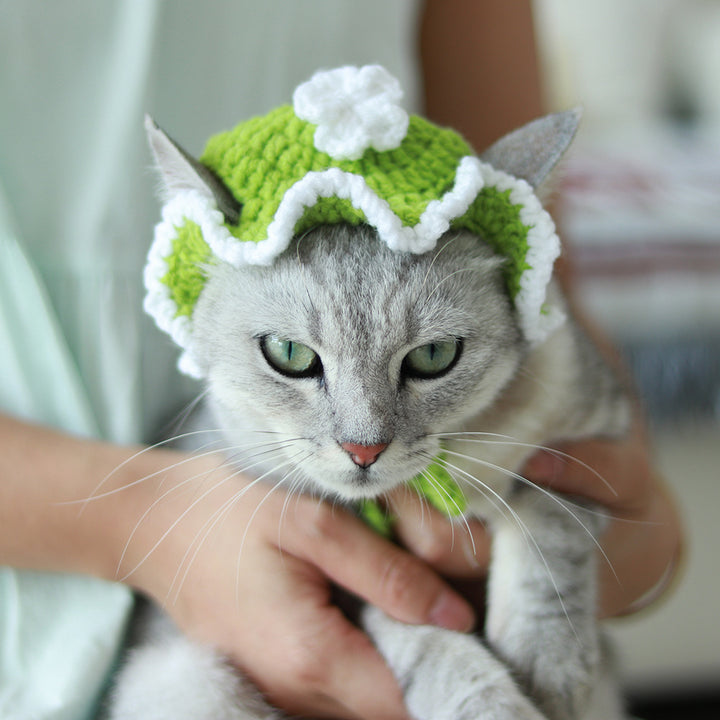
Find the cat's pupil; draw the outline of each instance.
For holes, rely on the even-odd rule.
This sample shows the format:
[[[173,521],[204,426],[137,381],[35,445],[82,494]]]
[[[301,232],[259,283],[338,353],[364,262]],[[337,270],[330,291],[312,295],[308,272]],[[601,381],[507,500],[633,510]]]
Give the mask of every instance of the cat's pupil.
[[[294,377],[307,377],[319,374],[321,367],[318,355],[309,347],[301,343],[275,336],[264,336],[260,342],[261,349],[265,358],[269,365],[282,374]]]
[[[408,353],[403,362],[403,373],[405,377],[427,379],[441,376],[449,371],[455,364],[459,358],[462,345],[458,339],[454,341],[441,341],[427,344],[414,349]]]

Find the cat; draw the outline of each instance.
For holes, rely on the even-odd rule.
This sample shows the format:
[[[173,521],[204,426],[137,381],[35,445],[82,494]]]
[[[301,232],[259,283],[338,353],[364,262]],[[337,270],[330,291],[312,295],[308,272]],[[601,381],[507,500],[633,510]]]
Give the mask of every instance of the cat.
[[[464,229],[448,229],[429,253],[391,251],[371,225],[338,223],[305,230],[269,265],[212,264],[192,317],[193,353],[206,374],[210,423],[225,429],[228,445],[238,447],[266,431],[287,439],[287,457],[303,450],[293,472],[319,495],[350,504],[362,498],[377,498],[422,473],[439,454],[467,501],[465,515],[484,519],[494,536],[483,637],[426,626],[408,626],[367,605],[362,611],[362,624],[400,682],[410,715],[418,720],[617,720],[624,716],[596,618],[596,543],[605,523],[603,513],[581,501],[571,501],[529,484],[515,473],[536,449],[562,439],[623,434],[628,424],[628,402],[617,380],[570,317],[542,342],[532,343],[526,339],[503,277],[504,260],[479,237]],[[257,720],[283,717],[211,649],[194,644],[159,618],[125,660],[112,695],[111,720],[173,719]],[[579,116],[571,112],[540,119],[506,136],[479,157],[483,160],[539,189],[573,137]],[[186,153],[150,121],[147,132],[169,195],[190,187],[213,195],[226,217],[240,209],[218,176]],[[550,282],[548,300],[570,316],[557,282]],[[278,456],[253,472],[271,472]]]

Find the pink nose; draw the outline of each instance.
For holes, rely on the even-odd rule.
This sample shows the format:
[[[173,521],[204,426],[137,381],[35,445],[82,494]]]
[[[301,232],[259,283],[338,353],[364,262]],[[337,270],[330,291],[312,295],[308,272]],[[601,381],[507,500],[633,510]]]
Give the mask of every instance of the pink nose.
[[[388,445],[387,443],[382,443],[374,445],[363,445],[352,443],[342,443],[341,446],[351,457],[352,461],[360,467],[365,468],[373,464],[381,453],[385,450]]]

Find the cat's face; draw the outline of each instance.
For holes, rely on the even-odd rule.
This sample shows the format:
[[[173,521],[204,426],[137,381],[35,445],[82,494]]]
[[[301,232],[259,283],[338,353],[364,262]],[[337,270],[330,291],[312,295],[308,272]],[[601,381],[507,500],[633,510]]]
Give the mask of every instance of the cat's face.
[[[516,371],[525,347],[501,278],[498,260],[475,238],[466,233],[450,233],[433,252],[421,256],[391,252],[370,229],[336,226],[313,231],[291,247],[271,268],[215,266],[194,315],[196,349],[208,369],[209,392],[229,438],[243,446],[257,445],[258,468],[277,468],[275,477],[301,478],[317,490],[346,499],[374,497],[412,478],[427,466],[440,447],[434,434],[458,427],[464,419],[489,406]],[[375,447],[375,451],[358,452],[356,446]]]

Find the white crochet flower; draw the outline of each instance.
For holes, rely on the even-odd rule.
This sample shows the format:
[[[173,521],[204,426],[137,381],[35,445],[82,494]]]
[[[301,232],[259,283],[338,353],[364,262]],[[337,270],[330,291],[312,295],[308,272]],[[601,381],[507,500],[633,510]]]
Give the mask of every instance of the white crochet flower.
[[[349,66],[316,73],[311,79],[298,87],[293,96],[294,109],[297,116],[318,126],[314,136],[315,147],[338,160],[358,160],[369,147],[382,151],[397,148],[406,135],[409,121],[408,114],[398,104],[403,94],[399,81],[379,65],[369,65],[360,68]]]

